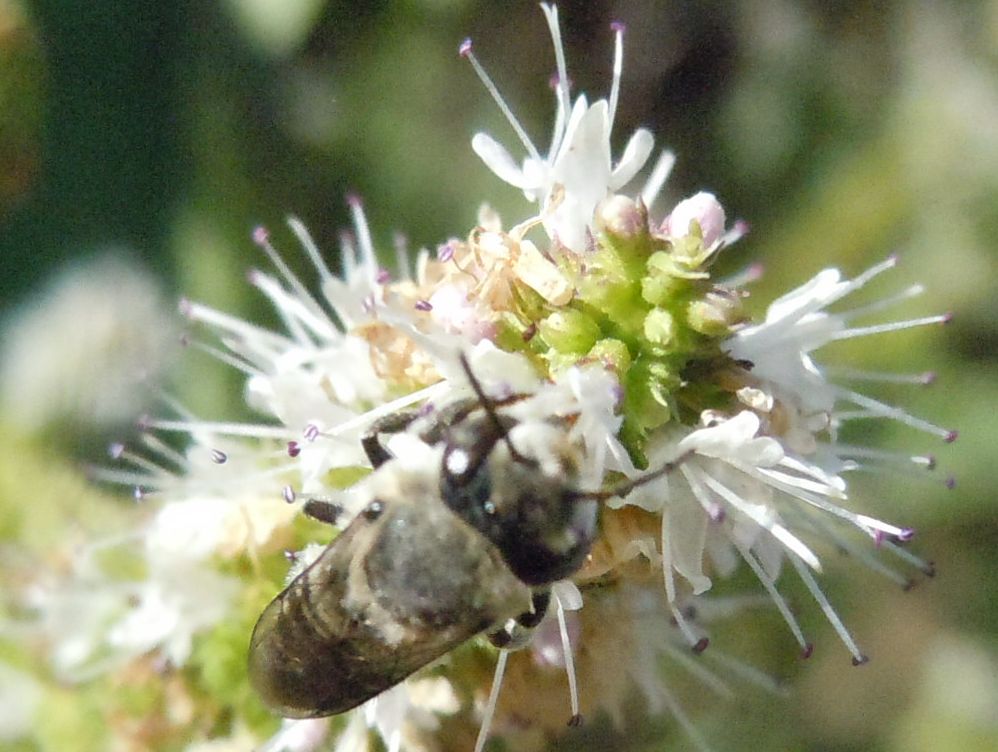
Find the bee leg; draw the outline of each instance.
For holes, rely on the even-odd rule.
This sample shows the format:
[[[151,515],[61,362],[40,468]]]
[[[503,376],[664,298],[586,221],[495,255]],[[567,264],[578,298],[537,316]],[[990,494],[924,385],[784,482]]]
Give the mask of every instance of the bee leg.
[[[332,525],[336,525],[344,510],[343,506],[337,503],[315,498],[310,498],[304,504],[302,510],[308,516],[319,521]]]
[[[373,468],[377,468],[385,462],[393,458],[392,454],[387,450],[381,442],[381,434],[399,433],[405,430],[419,415],[417,411],[411,410],[404,410],[383,417],[373,422],[361,438],[362,447]]]
[[[532,596],[531,610],[523,613],[505,623],[502,628],[488,635],[488,639],[494,646],[509,650],[515,650],[523,647],[527,644],[534,629],[540,624],[547,612],[551,599],[550,590],[535,590]]]

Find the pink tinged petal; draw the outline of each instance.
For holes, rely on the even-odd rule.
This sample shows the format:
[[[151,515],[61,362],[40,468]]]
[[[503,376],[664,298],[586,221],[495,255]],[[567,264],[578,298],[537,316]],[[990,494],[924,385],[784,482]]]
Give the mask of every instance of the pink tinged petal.
[[[684,237],[690,234],[691,224],[695,219],[702,231],[704,247],[710,247],[724,232],[726,218],[723,208],[712,193],[700,192],[682,201],[674,208],[669,218],[669,232],[674,237]]]
[[[636,131],[629,140],[623,155],[612,172],[609,186],[611,190],[615,191],[628,184],[642,168],[647,161],[654,147],[654,138],[649,130],[642,128]]]
[[[505,182],[524,190],[530,187],[527,183],[523,172],[506,149],[486,133],[477,133],[472,139],[472,147],[475,152],[495,175]]]

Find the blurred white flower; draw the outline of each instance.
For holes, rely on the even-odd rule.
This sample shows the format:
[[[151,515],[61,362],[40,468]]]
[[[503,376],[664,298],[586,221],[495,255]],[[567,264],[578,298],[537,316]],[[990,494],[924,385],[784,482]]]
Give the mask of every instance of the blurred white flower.
[[[177,348],[175,327],[159,286],[151,276],[119,252],[107,252],[62,270],[41,294],[27,302],[5,325],[0,367],[0,406],[9,421],[27,433],[65,424],[88,428],[105,428],[131,421],[147,402]]]

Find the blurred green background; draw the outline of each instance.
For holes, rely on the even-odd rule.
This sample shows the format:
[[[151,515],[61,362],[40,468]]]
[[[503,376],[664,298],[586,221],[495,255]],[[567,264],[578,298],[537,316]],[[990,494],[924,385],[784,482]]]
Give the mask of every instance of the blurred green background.
[[[69,504],[64,483],[76,460],[99,457],[107,440],[128,434],[125,408],[93,414],[95,400],[130,407],[101,358],[128,343],[129,367],[144,371],[147,392],[163,377],[170,390],[207,417],[232,418],[245,411],[234,375],[197,354],[174,359],[164,342],[176,340],[163,313],[180,294],[265,321],[267,314],[244,280],[246,268],[266,263],[249,238],[253,225],[266,224],[295,268],[308,268],[282,223],[289,212],[302,218],[331,260],[348,219],[344,196],[353,191],[364,199],[377,244],[390,252],[394,232],[404,232],[414,249],[466,234],[485,199],[513,223],[528,213],[521,196],[494,178],[469,149],[472,132],[485,129],[512,148],[515,139],[456,47],[465,35],[537,142],[547,141],[553,101],[546,82],[554,66],[546,28],[536,4],[454,0],[354,3],[317,0],[257,0],[89,3],[0,0],[0,303],[4,334],[0,462],[0,532],[9,539],[60,524],[48,503]],[[721,263],[731,272],[763,260],[767,276],[753,288],[756,307],[831,264],[851,275],[896,250],[903,260],[880,292],[923,281],[929,294],[897,309],[907,316],[954,310],[953,324],[853,344],[841,353],[855,366],[939,374],[933,388],[893,387],[877,393],[962,433],[952,447],[904,428],[877,431],[884,446],[939,454],[940,468],[931,480],[881,476],[861,480],[856,496],[871,513],[918,528],[917,550],[938,563],[938,578],[905,594],[850,561],[833,562],[825,584],[873,661],[857,670],[814,608],[801,609],[819,644],[810,663],[793,662],[791,641],[775,618],[755,611],[734,629],[719,627],[717,642],[791,682],[787,698],[747,690],[731,702],[688,693],[685,704],[709,741],[720,750],[992,750],[998,746],[998,510],[992,480],[996,441],[998,318],[992,288],[998,278],[998,1],[891,1],[561,2],[568,65],[576,91],[607,95],[612,62],[611,20],[627,23],[623,90],[615,130],[619,149],[635,127],[646,126],[679,157],[660,215],[676,200],[703,188],[716,192],[730,215],[748,220],[753,231]],[[666,718],[637,724],[611,743],[637,749],[691,749],[692,742]],[[68,287],[100,282],[95,296],[45,319],[36,314]],[[110,304],[116,323],[92,349],[71,356],[70,344],[89,345],[98,304]],[[941,481],[952,473],[958,486],[948,492]],[[21,383],[36,377],[48,392]]]

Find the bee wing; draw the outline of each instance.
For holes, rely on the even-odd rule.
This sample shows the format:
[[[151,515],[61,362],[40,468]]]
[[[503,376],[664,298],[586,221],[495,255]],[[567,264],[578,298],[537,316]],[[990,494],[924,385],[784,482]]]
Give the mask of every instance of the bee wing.
[[[373,483],[380,514],[361,513],[327,548],[319,558],[270,603],[261,616],[251,639],[249,660],[251,680],[266,703],[285,717],[317,717],[344,712],[383,692],[477,634],[529,609],[531,590],[510,572],[496,548],[444,506],[439,497],[436,473],[407,474],[396,468]]]

